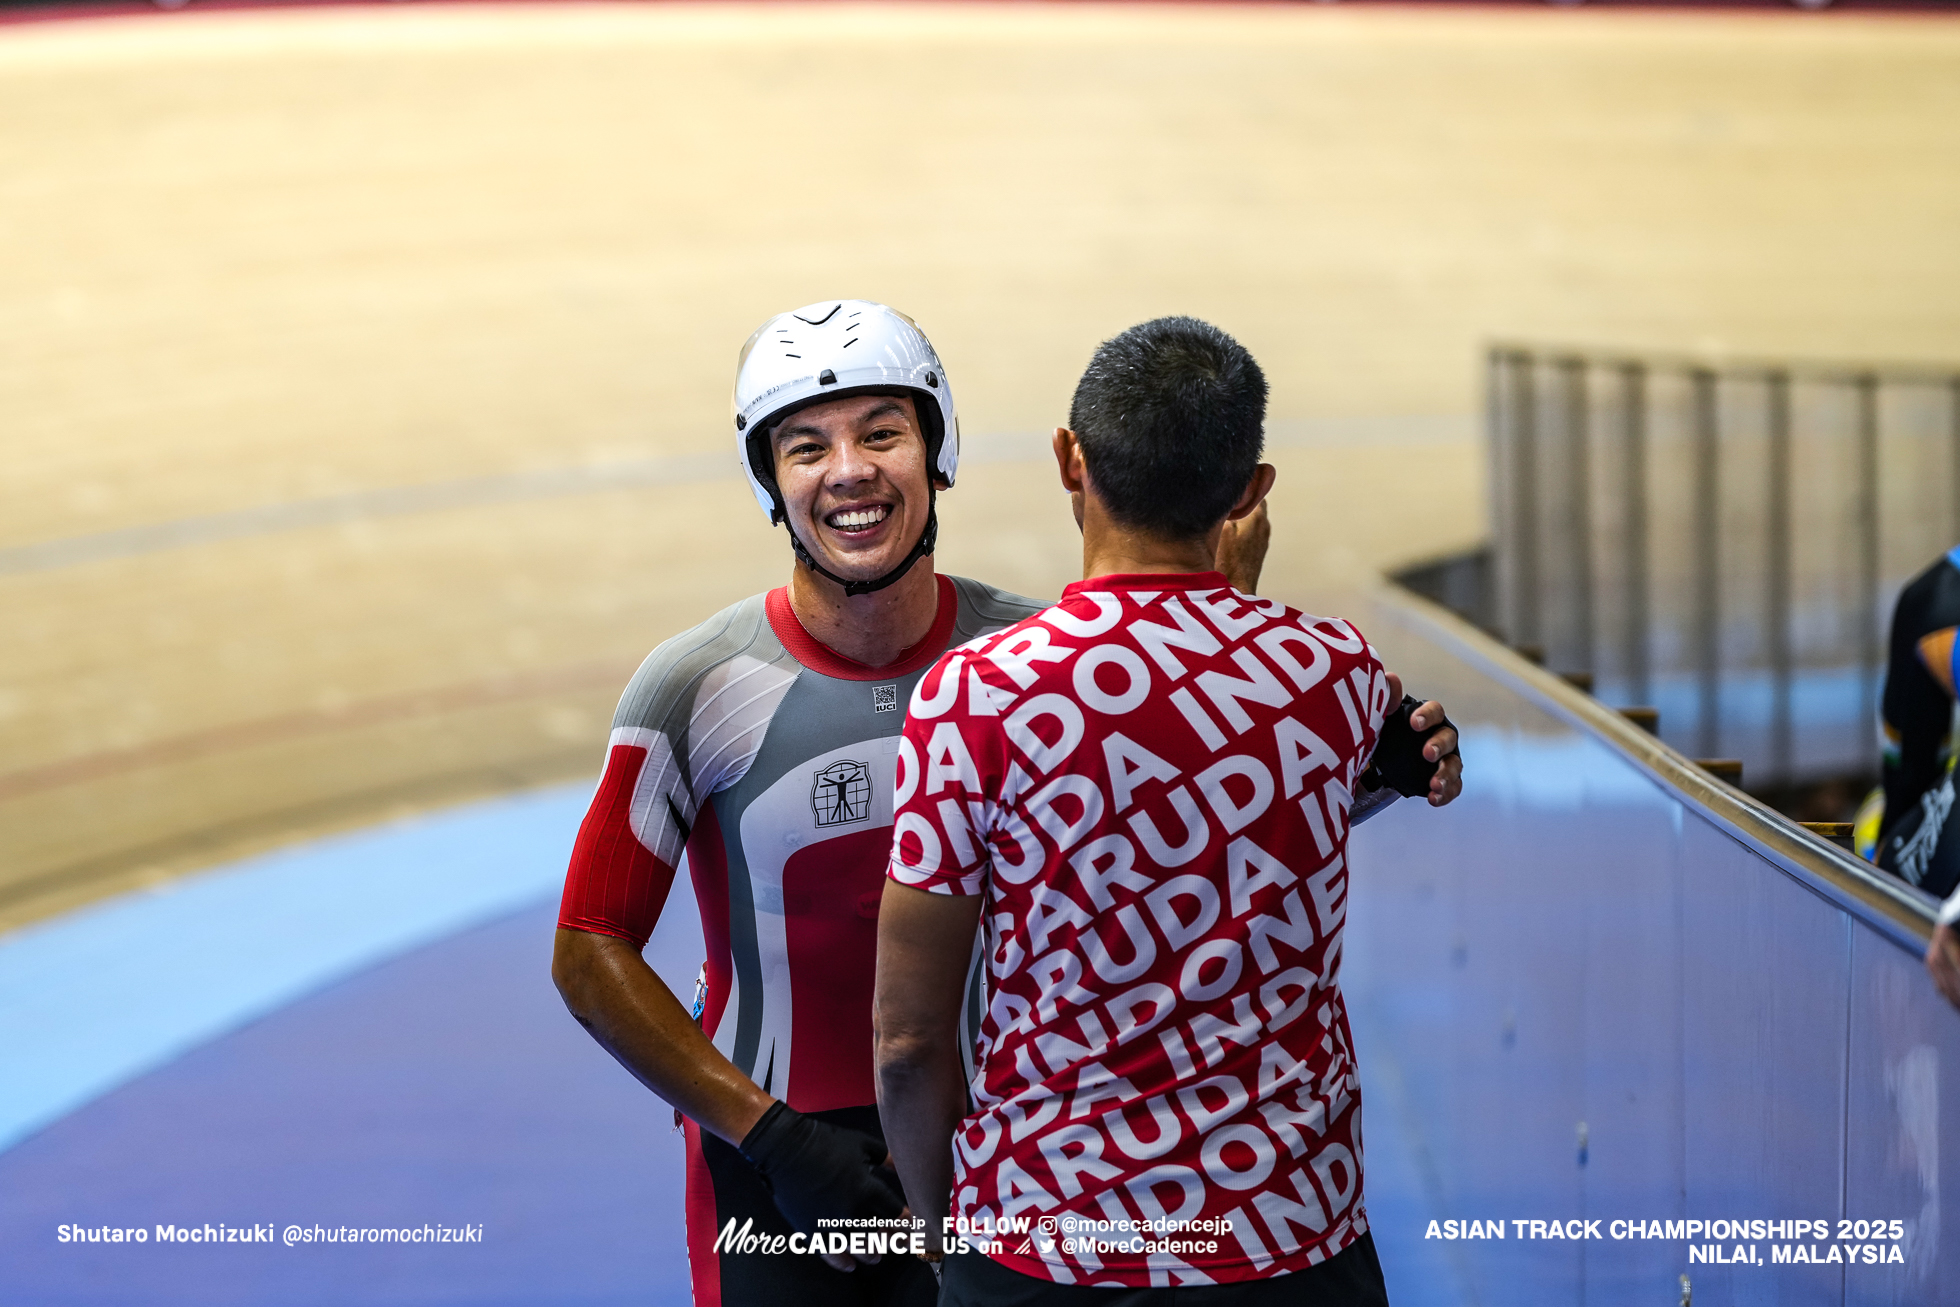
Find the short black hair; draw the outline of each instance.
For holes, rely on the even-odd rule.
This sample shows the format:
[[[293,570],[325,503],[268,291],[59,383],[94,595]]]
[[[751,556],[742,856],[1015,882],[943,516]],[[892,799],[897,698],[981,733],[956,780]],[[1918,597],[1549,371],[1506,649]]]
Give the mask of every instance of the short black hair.
[[[1075,391],[1068,416],[1098,496],[1119,524],[1169,540],[1203,535],[1232,509],[1255,473],[1263,447],[1263,425],[1268,389],[1263,373],[1248,351],[1224,331],[1189,316],[1162,317],[1133,327],[1099,345]]]

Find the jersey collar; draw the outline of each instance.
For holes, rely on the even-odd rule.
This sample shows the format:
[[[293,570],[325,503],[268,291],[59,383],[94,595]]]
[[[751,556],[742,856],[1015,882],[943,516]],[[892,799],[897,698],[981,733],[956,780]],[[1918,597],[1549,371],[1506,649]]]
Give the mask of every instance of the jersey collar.
[[[938,599],[934,622],[925,636],[887,665],[875,668],[845,657],[813,637],[801,623],[790,603],[787,586],[767,592],[765,610],[771,629],[790,654],[804,666],[817,673],[837,679],[856,681],[889,681],[922,669],[940,656],[953,630],[958,612],[957,589],[945,574],[936,576]]]
[[[1229,580],[1220,571],[1189,573],[1147,574],[1106,574],[1075,582],[1065,588],[1062,597],[1066,599],[1081,593],[1111,590],[1187,591],[1231,588]]]

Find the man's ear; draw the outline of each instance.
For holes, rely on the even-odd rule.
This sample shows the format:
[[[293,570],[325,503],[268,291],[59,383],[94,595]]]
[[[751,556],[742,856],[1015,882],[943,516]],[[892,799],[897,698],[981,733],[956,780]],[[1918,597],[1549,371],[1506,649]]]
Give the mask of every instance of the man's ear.
[[[1052,445],[1063,487],[1072,494],[1080,494],[1084,487],[1084,468],[1079,442],[1075,434],[1067,428],[1058,427],[1053,438]]]
[[[1241,519],[1253,512],[1270,491],[1276,479],[1276,469],[1272,464],[1260,463],[1235,506],[1226,516],[1225,520],[1234,521]]]
[[[1085,517],[1085,494],[1087,475],[1078,438],[1070,429],[1058,427],[1052,441],[1062,484],[1070,496],[1072,514],[1079,530],[1083,528]]]

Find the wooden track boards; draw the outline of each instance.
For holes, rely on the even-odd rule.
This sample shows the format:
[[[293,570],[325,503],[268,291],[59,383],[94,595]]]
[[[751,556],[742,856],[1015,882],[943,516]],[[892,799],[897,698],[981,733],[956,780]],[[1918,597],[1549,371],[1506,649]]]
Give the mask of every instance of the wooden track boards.
[[[786,553],[731,473],[698,470],[728,449],[727,389],[738,344],[768,312],[839,293],[888,299],[922,320],[953,368],[972,460],[946,511],[942,567],[1049,594],[1074,575],[1074,536],[1038,452],[1094,342],[1147,315],[1191,311],[1239,334],[1269,369],[1281,480],[1271,589],[1297,598],[1381,565],[1467,544],[1483,531],[1476,349],[1490,335],[1768,353],[1960,358],[1960,25],[1925,18],[1242,7],[747,7],[733,4],[306,10],[39,24],[0,29],[0,601],[0,927],[252,848],[426,803],[594,770],[616,690],[652,643],[785,574]],[[574,468],[641,470],[595,490],[510,495],[427,511],[370,511],[396,488],[541,482]],[[41,543],[184,522],[194,543],[49,566]],[[272,520],[227,537],[225,515],[265,507]],[[352,505],[342,521],[305,516],[323,500]]]

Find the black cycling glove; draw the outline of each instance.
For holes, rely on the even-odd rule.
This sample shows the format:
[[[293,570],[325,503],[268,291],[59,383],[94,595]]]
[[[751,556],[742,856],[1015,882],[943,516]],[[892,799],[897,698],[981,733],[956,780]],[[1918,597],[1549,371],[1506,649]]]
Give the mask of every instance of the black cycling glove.
[[[1362,785],[1370,789],[1390,788],[1406,798],[1428,795],[1430,782],[1441,764],[1441,759],[1431,762],[1423,756],[1423,749],[1430,737],[1446,726],[1455,727],[1446,717],[1419,733],[1410,727],[1411,714],[1422,705],[1415,697],[1405,695],[1399,707],[1385,718],[1370,765],[1361,778]]]
[[[739,1151],[759,1172],[771,1190],[777,1207],[794,1228],[805,1233],[816,1231],[818,1218],[897,1217],[903,1208],[890,1183],[879,1176],[888,1148],[873,1137],[809,1117],[778,1101],[769,1108],[743,1140]]]

